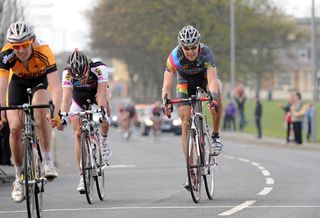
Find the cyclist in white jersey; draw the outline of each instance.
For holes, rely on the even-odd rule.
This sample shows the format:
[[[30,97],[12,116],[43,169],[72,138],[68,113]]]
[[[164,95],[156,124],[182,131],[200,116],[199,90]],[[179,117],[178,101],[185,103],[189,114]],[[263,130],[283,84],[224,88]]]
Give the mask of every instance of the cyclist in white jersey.
[[[67,66],[63,72],[62,82],[63,92],[63,96],[61,108],[61,112],[79,112],[88,109],[89,104],[93,103],[97,104],[101,108],[106,108],[109,104],[110,92],[108,91],[108,71],[106,65],[99,61],[88,60],[85,54],[77,49],[75,49],[69,57],[67,62]],[[107,138],[109,127],[110,117],[109,119],[110,114],[107,113],[105,121],[101,125],[101,136],[100,140],[101,144],[101,151],[103,159],[105,163],[109,160],[112,154],[109,143],[107,143]],[[80,165],[80,139],[81,135],[80,124],[80,117],[72,117],[71,120],[75,136],[75,150],[76,160],[81,175]],[[80,193],[84,193],[83,177],[80,175],[80,182],[77,189]],[[88,103],[88,98],[91,103]]]

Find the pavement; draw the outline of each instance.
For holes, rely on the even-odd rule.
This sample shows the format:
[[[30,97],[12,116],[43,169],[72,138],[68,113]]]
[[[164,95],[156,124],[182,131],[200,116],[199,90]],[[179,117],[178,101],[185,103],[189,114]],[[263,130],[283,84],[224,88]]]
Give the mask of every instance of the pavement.
[[[266,146],[275,146],[292,149],[315,150],[320,151],[320,144],[318,143],[313,143],[305,142],[301,145],[299,145],[292,143],[286,143],[284,139],[277,138],[273,137],[267,137],[257,138],[256,135],[247,133],[230,131],[222,131],[220,135],[222,140],[228,140],[259,145]],[[0,166],[0,185],[4,183],[10,183],[14,181],[15,177],[15,170],[13,166]]]

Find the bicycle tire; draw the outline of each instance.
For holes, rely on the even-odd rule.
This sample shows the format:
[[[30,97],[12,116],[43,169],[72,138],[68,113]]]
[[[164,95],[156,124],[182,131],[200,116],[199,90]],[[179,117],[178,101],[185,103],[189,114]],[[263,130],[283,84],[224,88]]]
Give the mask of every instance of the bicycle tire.
[[[104,199],[105,193],[105,179],[104,164],[102,158],[101,150],[100,145],[96,145],[96,151],[94,159],[96,161],[97,173],[94,178],[95,179],[98,196],[101,201],[105,200]],[[96,135],[95,137],[97,137]]]
[[[37,181],[35,184],[35,191],[34,189],[35,195],[35,201],[37,217],[39,218],[43,216],[43,199],[44,183],[42,179],[41,166],[41,158],[38,156],[41,155],[40,150],[39,144],[37,142],[37,151],[33,153],[36,155],[34,155],[35,177],[35,181]]]
[[[200,160],[200,156],[199,156],[196,138],[196,134],[194,130],[190,130],[188,131],[187,158],[187,168],[189,185],[192,198],[195,203],[199,203],[201,196],[201,181]]]
[[[205,144],[203,145],[204,150],[203,154],[204,160],[204,167],[205,171],[203,177],[205,185],[206,192],[208,199],[212,200],[214,196],[215,184],[215,168],[216,164],[214,156],[210,155],[210,153],[211,141],[209,136],[209,132],[208,131],[205,135]]]
[[[34,179],[34,171],[33,148],[29,138],[25,137],[24,140],[24,183],[25,197],[27,209],[27,213],[28,217],[35,217],[36,210],[35,201],[35,183],[33,183]]]
[[[92,168],[90,154],[89,149],[89,145],[90,141],[88,137],[86,132],[82,132],[81,135],[81,141],[80,150],[81,148],[80,157],[81,167],[82,173],[85,189],[86,198],[88,203],[91,204],[92,204],[93,194],[93,181]]]

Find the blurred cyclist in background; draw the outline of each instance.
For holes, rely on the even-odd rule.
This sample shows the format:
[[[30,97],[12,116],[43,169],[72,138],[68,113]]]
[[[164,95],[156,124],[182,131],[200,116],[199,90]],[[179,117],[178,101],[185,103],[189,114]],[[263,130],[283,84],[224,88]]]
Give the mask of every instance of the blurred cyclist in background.
[[[101,108],[107,108],[109,98],[111,93],[108,94],[108,73],[106,65],[99,61],[93,61],[87,58],[85,54],[77,49],[75,49],[69,57],[67,62],[67,66],[63,72],[62,82],[63,90],[63,96],[61,110],[63,112],[79,112],[89,108],[92,103],[96,104]],[[80,171],[80,181],[77,189],[81,194],[85,193],[85,189],[83,179],[80,168],[80,148],[81,128],[80,117],[74,116],[71,120],[75,136],[75,152],[77,165]],[[100,140],[102,157],[105,164],[109,160],[112,154],[110,146],[107,140],[110,119],[108,112],[101,125]],[[86,101],[89,99],[90,103]]]
[[[153,130],[154,136],[159,136],[161,132],[162,116],[162,106],[161,101],[156,101],[153,106],[152,111]]]
[[[219,155],[223,146],[220,140],[219,132],[220,128],[220,122],[223,111],[222,100],[222,85],[219,79],[218,79],[216,66],[212,51],[204,44],[200,42],[200,33],[195,27],[188,25],[183,27],[178,34],[178,41],[179,45],[171,52],[167,60],[162,92],[162,100],[166,96],[171,99],[171,91],[174,77],[176,74],[177,80],[177,98],[188,98],[196,94],[196,89],[198,86],[207,91],[211,99],[209,106],[211,111],[213,123],[212,142],[212,146],[211,155]],[[178,105],[179,114],[182,120],[182,141],[183,151],[186,159],[187,153],[187,134],[190,124],[191,108],[188,103],[183,103]],[[167,116],[171,114],[172,110],[172,105],[164,105],[164,112]],[[190,187],[188,181],[183,185],[188,191]]]

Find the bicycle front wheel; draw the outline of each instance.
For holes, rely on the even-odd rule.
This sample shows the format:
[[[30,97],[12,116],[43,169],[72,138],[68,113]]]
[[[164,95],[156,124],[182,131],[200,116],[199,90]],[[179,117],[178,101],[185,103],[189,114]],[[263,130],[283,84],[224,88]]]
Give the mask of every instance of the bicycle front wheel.
[[[200,201],[201,195],[201,181],[200,160],[200,156],[198,150],[198,143],[196,140],[196,134],[194,130],[189,130],[188,132],[187,157],[187,164],[188,178],[190,189],[191,195],[194,202],[197,203]]]
[[[92,172],[91,155],[89,145],[90,147],[90,140],[86,132],[82,132],[81,135],[81,139],[80,150],[81,148],[80,157],[81,167],[84,184],[85,188],[85,192],[87,200],[89,204],[92,204],[93,194],[93,176]]]
[[[104,200],[105,190],[105,164],[103,163],[101,151],[100,145],[96,145],[96,151],[94,159],[95,159],[96,163],[96,167],[97,172],[94,179],[95,179],[96,182],[97,192],[100,200],[102,201]]]
[[[36,217],[36,207],[35,188],[35,179],[34,181],[35,176],[34,167],[33,150],[32,145],[29,139],[30,138],[25,137],[24,140],[24,180],[23,178],[24,183],[25,197],[26,201],[27,211],[28,217]]]
[[[37,150],[34,154],[34,160],[35,178],[36,181],[35,186],[35,202],[37,214],[37,217],[43,217],[43,196],[45,180],[44,179],[42,176],[41,169],[41,159],[42,161],[41,155],[40,146],[41,145],[37,144]]]
[[[205,135],[204,148],[204,175],[203,175],[206,191],[207,195],[209,199],[213,199],[215,186],[215,170],[216,162],[214,156],[210,155],[210,151],[211,143],[208,131]]]

